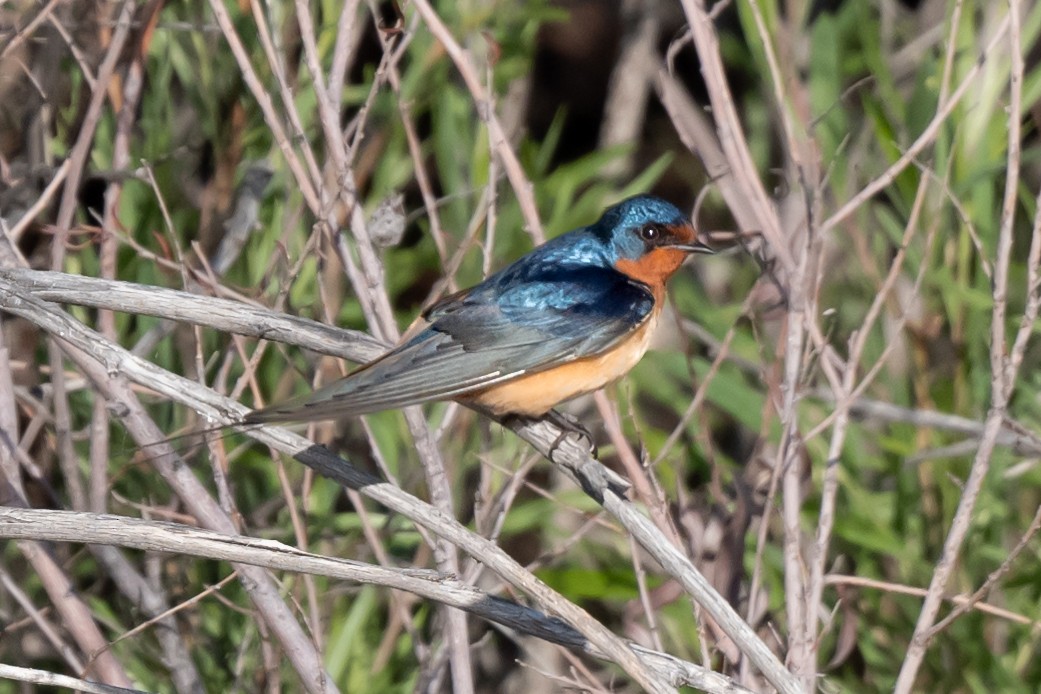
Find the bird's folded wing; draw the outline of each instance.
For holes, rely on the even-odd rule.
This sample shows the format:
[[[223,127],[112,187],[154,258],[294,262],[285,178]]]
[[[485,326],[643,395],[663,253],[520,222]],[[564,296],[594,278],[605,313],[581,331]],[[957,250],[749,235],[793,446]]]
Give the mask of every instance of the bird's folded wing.
[[[315,420],[354,415],[462,396],[523,375],[606,352],[645,321],[653,309],[653,298],[647,289],[611,269],[597,269],[598,275],[557,281],[554,275],[505,290],[483,285],[451,302],[442,303],[426,316],[431,325],[391,351],[341,380],[304,397],[250,413],[247,423]]]

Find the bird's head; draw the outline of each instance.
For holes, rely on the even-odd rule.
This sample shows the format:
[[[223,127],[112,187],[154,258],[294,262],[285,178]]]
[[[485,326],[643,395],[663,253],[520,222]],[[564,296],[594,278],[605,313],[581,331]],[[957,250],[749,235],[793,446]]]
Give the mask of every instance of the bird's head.
[[[615,268],[636,280],[655,288],[663,284],[679,267],[690,253],[713,253],[709,247],[700,241],[692,224],[680,210],[670,203],[655,197],[643,195],[627,199],[608,209],[592,229],[607,247]]]

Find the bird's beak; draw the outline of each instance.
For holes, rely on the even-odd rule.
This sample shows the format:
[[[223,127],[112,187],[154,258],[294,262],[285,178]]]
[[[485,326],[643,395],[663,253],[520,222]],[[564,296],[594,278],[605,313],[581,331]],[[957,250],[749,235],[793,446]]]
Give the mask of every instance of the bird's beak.
[[[707,254],[712,254],[716,253],[713,249],[701,241],[696,240],[690,243],[673,244],[672,248],[690,253]]]

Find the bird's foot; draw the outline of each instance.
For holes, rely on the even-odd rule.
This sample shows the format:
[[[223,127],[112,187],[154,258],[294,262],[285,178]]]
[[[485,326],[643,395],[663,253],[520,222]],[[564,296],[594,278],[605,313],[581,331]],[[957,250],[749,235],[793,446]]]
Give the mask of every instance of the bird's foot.
[[[560,432],[550,447],[549,458],[553,460],[553,454],[570,433],[577,434],[579,439],[584,439],[588,444],[589,453],[594,459],[598,459],[599,451],[592,434],[578,419],[571,415],[555,410],[549,410],[542,418],[559,428]]]
[[[532,416],[512,413],[498,416],[498,421],[509,428],[546,422],[557,428],[559,432],[552,442],[546,455],[552,462],[557,463],[553,455],[569,434],[576,434],[580,440],[584,439],[587,443],[589,452],[594,459],[598,459],[599,452],[592,435],[578,420],[571,416],[555,410],[551,410],[542,416]]]

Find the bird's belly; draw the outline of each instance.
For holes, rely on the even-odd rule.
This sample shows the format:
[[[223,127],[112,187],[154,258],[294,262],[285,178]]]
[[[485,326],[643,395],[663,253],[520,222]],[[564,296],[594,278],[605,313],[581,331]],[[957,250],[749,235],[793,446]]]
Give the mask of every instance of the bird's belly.
[[[541,416],[560,403],[573,398],[599,389],[624,375],[640,360],[648,348],[658,317],[656,311],[648,320],[617,346],[602,354],[577,360],[539,372],[526,375],[465,397],[497,415],[512,414],[531,416]]]

